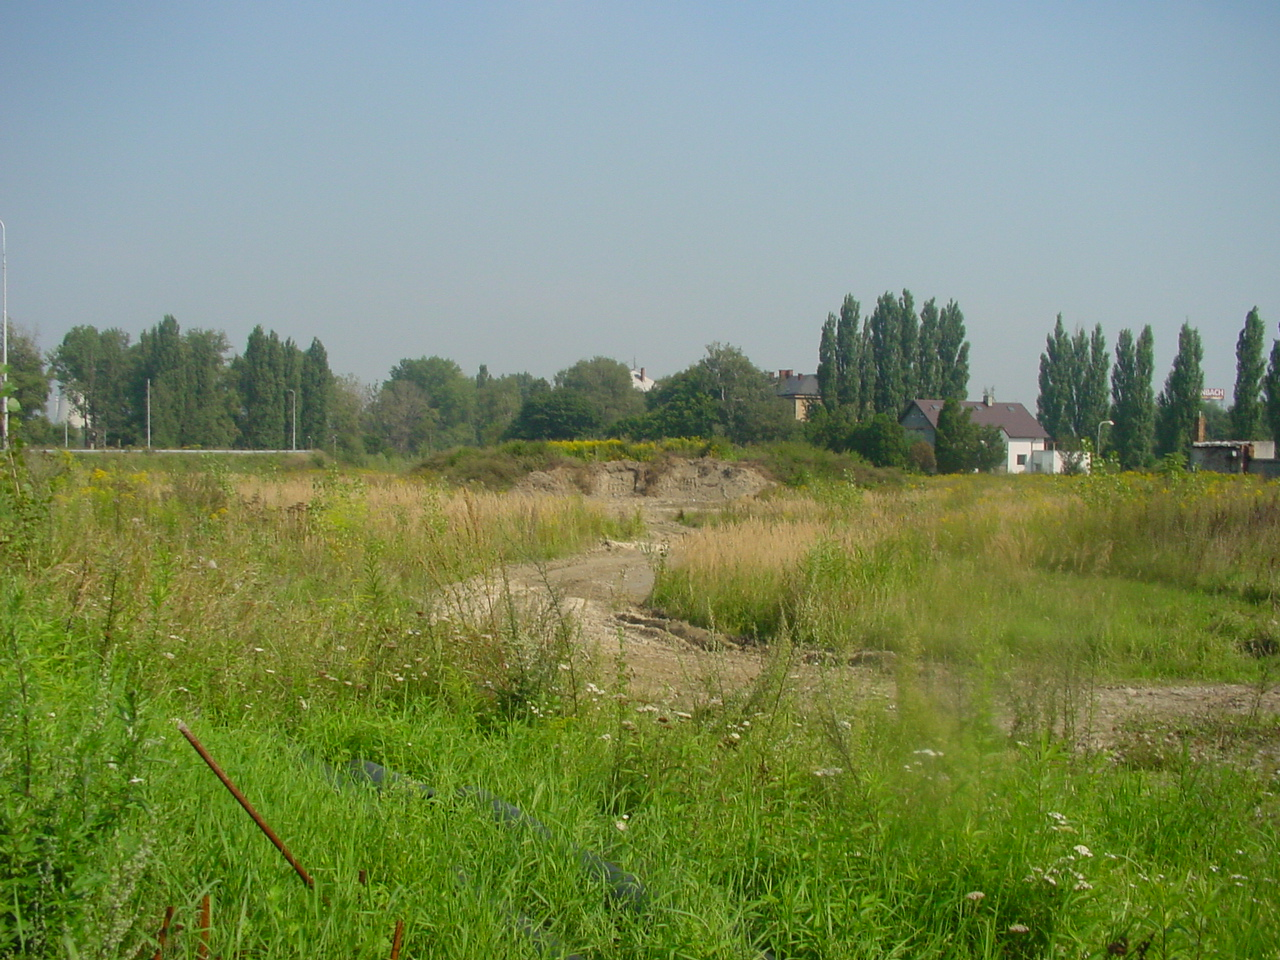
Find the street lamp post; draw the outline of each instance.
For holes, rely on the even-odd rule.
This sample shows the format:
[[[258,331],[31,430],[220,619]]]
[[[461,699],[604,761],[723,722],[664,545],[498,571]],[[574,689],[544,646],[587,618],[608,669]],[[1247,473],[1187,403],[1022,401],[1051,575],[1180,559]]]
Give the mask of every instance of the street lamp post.
[[[297,413],[297,394],[295,389],[288,389],[287,391],[291,396],[291,408],[292,412],[291,419],[291,450],[296,453]]]
[[[1114,426],[1114,421],[1110,419],[1105,419],[1099,422],[1097,432],[1097,444],[1095,448],[1095,454],[1101,458],[1102,446],[1102,428],[1105,426]]]

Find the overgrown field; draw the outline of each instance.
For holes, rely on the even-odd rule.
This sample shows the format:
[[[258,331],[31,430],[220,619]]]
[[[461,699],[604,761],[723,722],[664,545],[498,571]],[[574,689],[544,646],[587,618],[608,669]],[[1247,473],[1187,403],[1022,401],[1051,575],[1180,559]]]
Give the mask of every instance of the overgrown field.
[[[152,957],[169,907],[163,957],[391,957],[401,922],[400,957],[1105,957],[1279,957],[1277,718],[1260,710],[1234,718],[1193,718],[1177,730],[1141,731],[1150,748],[1085,754],[1066,735],[1085,720],[1091,684],[1196,678],[1247,683],[1261,695],[1277,681],[1280,496],[1274,486],[1199,477],[958,478],[878,493],[832,484],[706,517],[661,563],[656,603],[673,614],[769,642],[769,667],[754,687],[709,697],[688,713],[632,698],[622,658],[586,657],[569,616],[533,616],[502,600],[502,567],[642,535],[640,519],[578,498],[543,499],[448,489],[417,480],[278,467],[258,473],[145,460],[7,462],[0,510],[0,956]],[[831,674],[819,697],[797,698],[791,680],[798,658],[819,649],[834,661],[864,649],[894,652],[895,702],[860,701]],[[306,887],[176,730],[183,719],[314,879]],[[356,757],[412,778],[381,792],[344,772]],[[479,577],[499,586],[490,605],[458,605],[449,587]]]

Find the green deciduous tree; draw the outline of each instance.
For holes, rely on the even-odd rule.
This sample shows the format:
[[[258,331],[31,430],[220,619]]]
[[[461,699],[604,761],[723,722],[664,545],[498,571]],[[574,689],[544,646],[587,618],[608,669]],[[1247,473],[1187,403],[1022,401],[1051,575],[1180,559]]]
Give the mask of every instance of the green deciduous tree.
[[[1274,340],[1270,354],[1268,366],[1264,381],[1264,392],[1265,414],[1271,437],[1276,443],[1280,445],[1280,340]]]
[[[244,353],[234,364],[240,402],[239,429],[239,445],[249,449],[284,449],[286,445],[286,366],[284,345],[274,331],[267,333],[258,325],[250,332]]]
[[[876,308],[868,322],[869,338],[876,376],[872,407],[875,412],[898,416],[914,394],[914,369],[917,338],[917,322],[910,293],[904,289],[901,300],[888,291],[878,299]]]
[[[970,346],[967,340],[964,316],[958,304],[952,299],[941,311],[937,339],[937,348],[941,375],[939,399],[964,400],[967,396],[969,376],[969,356]]]
[[[435,449],[475,442],[474,416],[475,404],[475,380],[466,376],[455,361],[437,356],[414,359],[403,359],[391,370],[390,379],[407,381],[419,386],[435,415],[428,439],[428,445]]]
[[[358,458],[365,453],[366,408],[372,401],[372,389],[353,375],[344,375],[333,378],[329,406],[328,435],[312,442],[336,456],[351,459]]]
[[[324,446],[329,434],[329,412],[333,390],[334,377],[330,369],[325,348],[319,338],[314,338],[303,355],[300,376],[298,421],[299,445],[308,448]]]
[[[135,424],[129,389],[132,378],[131,369],[134,360],[127,332],[114,328],[99,332],[93,325],[72,327],[53,354],[51,368],[85,423],[85,443],[92,446],[133,443],[136,439]]]
[[[141,334],[135,349],[137,358],[133,368],[133,381],[130,386],[133,397],[133,409],[140,415],[136,431],[145,438],[149,419],[151,446],[159,448],[178,448],[181,444],[181,434],[188,393],[186,355],[180,327],[173,315],[167,315],[157,325]]]
[[[1099,323],[1087,339],[1083,330],[1078,331],[1072,342],[1078,358],[1078,366],[1082,373],[1076,397],[1074,436],[1085,437],[1095,435],[1099,424],[1108,418],[1110,406],[1109,387],[1110,358],[1102,328]]]
[[[903,467],[907,465],[910,447],[906,433],[896,419],[887,414],[876,414],[862,422],[854,418],[852,407],[842,407],[834,412],[822,411],[806,425],[805,434],[811,443],[834,451],[855,453],[874,465],[882,467]]]
[[[431,406],[424,390],[411,380],[394,378],[385,382],[364,411],[365,436],[364,445],[371,454],[390,450],[405,456],[416,455],[429,446],[429,440],[435,429],[438,414]]]
[[[8,376],[10,389],[20,408],[15,419],[17,423],[32,426],[45,416],[45,407],[49,394],[51,374],[37,345],[34,335],[11,321],[8,333]],[[11,414],[11,428],[15,421]]]
[[[824,408],[829,411],[834,411],[841,405],[837,387],[837,317],[833,314],[829,314],[823,326],[820,338],[818,364],[816,374],[819,392]]]
[[[582,439],[595,435],[603,425],[603,418],[597,405],[589,398],[576,390],[562,388],[532,394],[522,405],[507,434],[514,439],[541,440],[569,440]]]
[[[1045,352],[1041,354],[1039,370],[1039,395],[1037,401],[1037,418],[1046,431],[1056,440],[1068,439],[1073,428],[1071,412],[1074,405],[1074,384],[1079,375],[1075,367],[1075,354],[1070,338],[1063,325],[1062,315],[1058,314],[1054,328],[1047,338]]]
[[[1189,457],[1202,405],[1203,375],[1202,368],[1203,352],[1199,331],[1184,322],[1179,332],[1178,351],[1162,392],[1157,401],[1157,449],[1161,456],[1177,453]]]
[[[707,352],[698,364],[706,390],[718,405],[718,419],[724,426],[723,434],[736,443],[746,443],[787,438],[799,432],[799,428],[787,406],[777,396],[772,381],[764,371],[754,366],[740,348],[728,344],[712,343],[706,348]]]
[[[607,357],[598,356],[588,360],[581,360],[556,374],[554,382],[557,388],[574,390],[589,399],[599,411],[603,428],[623,418],[641,415],[645,409],[644,393],[636,389],[628,365]]]
[[[1101,326],[1097,325],[1091,335],[1079,327],[1073,336],[1067,334],[1059,314],[1040,360],[1038,410],[1037,416],[1042,426],[1058,441],[1091,437],[1099,423],[1106,419],[1109,410],[1108,383],[1110,360]]]
[[[738,347],[714,342],[708,346],[706,356],[690,367],[660,381],[647,397],[649,412],[619,431],[636,438],[725,436],[737,444],[793,437],[802,431],[787,404],[779,399],[769,375],[754,366]]]
[[[1263,403],[1262,399],[1263,381],[1266,370],[1264,355],[1264,325],[1255,306],[1247,315],[1237,341],[1237,370],[1230,419],[1230,428],[1233,439],[1244,440],[1262,439],[1265,435]]]
[[[836,367],[835,374],[835,387],[839,405],[850,406],[860,415],[867,399],[863,357],[865,338],[861,328],[860,303],[850,294],[844,298],[836,325],[835,352]]]
[[[1112,374],[1112,417],[1114,424],[1110,438],[1124,469],[1143,469],[1151,464],[1154,441],[1155,410],[1153,337],[1151,327],[1147,324],[1135,342],[1131,329],[1122,330],[1117,340],[1115,362]]]
[[[494,378],[490,375],[486,366],[482,364],[476,379],[476,403],[475,426],[478,442],[485,445],[497,443],[507,431],[528,395],[549,389],[547,382],[528,373],[509,374]]]
[[[914,397],[931,398],[939,398],[944,390],[943,383],[944,377],[940,352],[940,318],[934,298],[930,298],[922,306],[920,311],[915,380],[916,389]]]
[[[230,345],[223,331],[194,328],[186,331],[183,339],[186,364],[186,401],[180,436],[182,446],[219,449],[231,447],[237,438],[234,417],[237,401],[226,359]]]
[[[955,399],[947,399],[939,413],[935,443],[936,466],[939,473],[952,473],[994,470],[1006,461],[1006,446],[998,429],[994,427],[983,427],[973,422],[971,411]]]

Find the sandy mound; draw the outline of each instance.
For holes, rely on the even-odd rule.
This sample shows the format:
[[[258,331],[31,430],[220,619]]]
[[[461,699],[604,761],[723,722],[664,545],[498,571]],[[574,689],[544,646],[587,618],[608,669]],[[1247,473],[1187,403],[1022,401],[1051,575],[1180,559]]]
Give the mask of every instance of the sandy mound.
[[[595,497],[614,498],[639,496],[691,502],[725,501],[756,495],[772,483],[755,469],[712,459],[674,459],[645,463],[634,461],[617,461],[584,464],[531,473],[517,485],[521,492],[568,493],[581,492]]]

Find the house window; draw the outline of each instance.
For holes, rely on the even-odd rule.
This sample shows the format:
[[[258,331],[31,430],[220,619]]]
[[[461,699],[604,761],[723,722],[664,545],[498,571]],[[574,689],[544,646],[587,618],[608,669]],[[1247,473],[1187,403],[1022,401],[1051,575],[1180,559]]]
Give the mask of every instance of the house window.
[[[1017,454],[1016,461],[1017,465],[1021,466],[1025,466],[1027,461],[1027,454]]]

